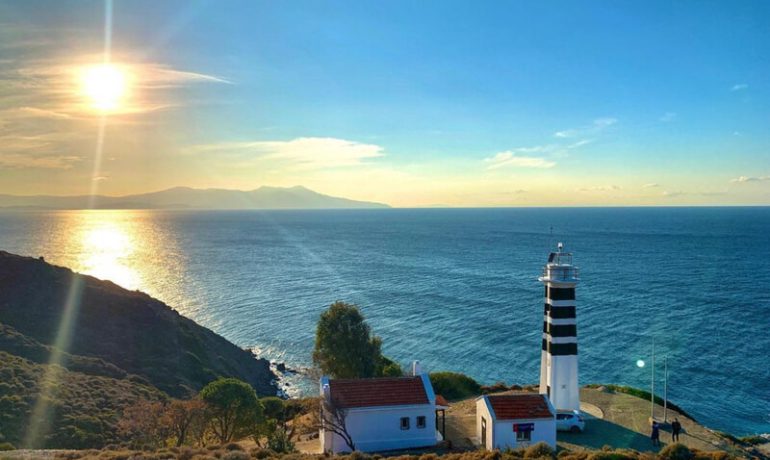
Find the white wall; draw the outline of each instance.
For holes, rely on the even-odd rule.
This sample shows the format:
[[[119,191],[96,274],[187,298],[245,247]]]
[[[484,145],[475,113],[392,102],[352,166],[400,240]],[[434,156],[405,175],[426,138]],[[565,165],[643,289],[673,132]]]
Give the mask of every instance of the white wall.
[[[494,448],[498,449],[527,447],[538,443],[539,442],[544,442],[553,448],[556,448],[556,430],[555,419],[523,419],[512,421],[497,421],[495,424]],[[531,441],[517,443],[516,438],[516,434],[513,430],[513,423],[534,423],[534,429],[532,432]]]
[[[550,399],[554,407],[558,410],[580,410],[580,400],[578,380],[578,359],[577,355],[568,355],[562,356],[558,355],[556,356],[550,356],[551,363],[550,370],[551,395]]]
[[[350,409],[347,415],[347,423],[348,433],[352,436],[357,451],[371,452],[433,446],[437,443],[435,422],[436,418],[434,405],[402,406],[379,408],[370,408]],[[323,450],[337,453],[351,450],[341,437],[329,432],[322,432]],[[410,417],[410,429],[402,430],[400,426],[401,417]],[[416,416],[426,416],[426,428],[417,428]]]
[[[421,377],[429,404],[402,406],[373,407],[349,409],[346,420],[348,432],[353,440],[356,450],[366,452],[372,452],[434,446],[437,442],[435,404],[435,394],[427,373],[422,373]],[[349,447],[341,436],[321,429],[320,436],[323,452],[349,452]],[[324,397],[328,397],[329,377],[323,376],[320,382],[320,394]],[[403,417],[410,417],[410,426],[408,430],[401,430],[400,420]],[[417,428],[417,416],[425,416],[426,420],[425,428]]]
[[[476,436],[481,446],[482,440],[481,438],[482,434],[482,425],[481,418],[483,417],[486,421],[487,431],[485,444],[489,450],[493,445],[494,419],[491,414],[487,402],[486,398],[482,397],[476,400]]]
[[[486,449],[498,449],[526,447],[542,441],[554,448],[556,447],[556,426],[555,417],[544,419],[527,419],[498,421],[492,414],[491,408],[486,397],[482,396],[476,400],[476,436],[481,445],[481,417],[485,418],[487,422],[487,430]],[[513,430],[513,423],[533,423],[534,427],[530,441],[517,443],[516,434]],[[549,403],[550,410],[554,413],[553,406]]]

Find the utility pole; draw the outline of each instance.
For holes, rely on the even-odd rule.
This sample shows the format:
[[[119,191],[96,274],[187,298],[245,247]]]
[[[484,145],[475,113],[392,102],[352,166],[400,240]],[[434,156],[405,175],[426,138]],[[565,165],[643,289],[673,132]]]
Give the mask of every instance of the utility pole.
[[[663,358],[663,423],[666,423],[668,420],[668,355],[664,355]]]
[[[654,395],[655,373],[655,340],[653,335],[652,342],[652,346],[651,369],[651,414],[650,418],[652,423],[654,420]]]

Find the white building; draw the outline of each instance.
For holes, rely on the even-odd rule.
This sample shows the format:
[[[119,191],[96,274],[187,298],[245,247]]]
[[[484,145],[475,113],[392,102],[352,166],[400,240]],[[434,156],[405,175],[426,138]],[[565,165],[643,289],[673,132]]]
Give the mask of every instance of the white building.
[[[409,377],[359,379],[330,379],[324,376],[321,380],[321,396],[326,401],[324,411],[324,427],[319,431],[323,452],[338,453],[352,451],[344,437],[339,434],[339,419],[344,420],[344,426],[354,445],[356,450],[366,452],[385,451],[435,446],[442,439],[437,422],[437,412],[447,407],[437,407],[435,394],[427,374],[420,374],[418,369],[417,375]],[[340,417],[335,418],[330,409],[334,410]]]
[[[562,252],[562,244],[559,242],[557,252],[552,252],[539,280],[544,284],[545,290],[544,316],[541,359],[540,385],[539,392],[549,397],[556,410],[580,410],[580,400],[578,382],[578,365],[575,287],[579,280],[577,267],[572,265],[572,254]]]
[[[482,448],[491,450],[498,449],[527,447],[543,441],[554,449],[556,445],[556,432],[555,409],[547,397],[541,394],[508,394],[506,395],[486,395],[479,397],[476,401],[476,435]]]

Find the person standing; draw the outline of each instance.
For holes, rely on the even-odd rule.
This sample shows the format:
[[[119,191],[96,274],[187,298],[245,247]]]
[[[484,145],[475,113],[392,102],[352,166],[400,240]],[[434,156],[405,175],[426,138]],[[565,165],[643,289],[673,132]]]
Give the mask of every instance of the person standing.
[[[678,418],[675,418],[671,425],[672,431],[672,441],[674,442],[678,442],[679,440],[679,436],[682,427],[680,421],[679,423]]]
[[[655,446],[659,446],[660,444],[659,438],[660,434],[660,427],[657,421],[653,421],[652,425],[651,440],[653,445]]]

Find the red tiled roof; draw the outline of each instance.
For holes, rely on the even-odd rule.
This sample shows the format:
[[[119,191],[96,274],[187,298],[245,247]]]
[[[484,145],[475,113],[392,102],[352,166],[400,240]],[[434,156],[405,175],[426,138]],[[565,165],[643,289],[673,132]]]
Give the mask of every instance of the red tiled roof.
[[[399,378],[344,379],[330,380],[331,399],[342,408],[350,408],[405,405],[429,404],[423,382],[421,377],[403,377]]]
[[[549,418],[554,416],[549,407],[544,395],[536,394],[511,394],[509,395],[493,395],[487,396],[495,416],[499,420]]]
[[[440,406],[444,406],[448,407],[449,406],[449,402],[441,395],[436,395],[436,402],[435,400],[436,405]]]

